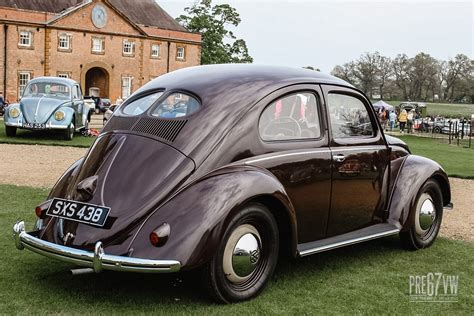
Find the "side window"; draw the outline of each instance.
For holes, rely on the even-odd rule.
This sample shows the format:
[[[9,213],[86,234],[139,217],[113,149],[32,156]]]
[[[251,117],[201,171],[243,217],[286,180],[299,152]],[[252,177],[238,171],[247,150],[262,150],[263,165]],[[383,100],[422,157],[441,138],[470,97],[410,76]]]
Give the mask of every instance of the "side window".
[[[305,92],[300,92],[285,96],[275,101],[265,108],[259,120],[259,131],[261,138],[265,141],[296,140],[309,139],[315,139],[321,137],[320,123],[318,111],[317,98],[313,93]]]
[[[343,94],[329,93],[328,96],[328,107],[330,116],[332,133],[334,138],[363,137],[369,137],[373,136],[374,132],[371,120],[368,112],[363,102],[355,97]]]

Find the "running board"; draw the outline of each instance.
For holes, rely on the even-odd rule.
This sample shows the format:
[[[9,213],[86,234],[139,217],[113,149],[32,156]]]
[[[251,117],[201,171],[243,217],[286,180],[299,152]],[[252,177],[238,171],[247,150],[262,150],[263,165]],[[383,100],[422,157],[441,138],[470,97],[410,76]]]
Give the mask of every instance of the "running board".
[[[316,241],[300,244],[297,246],[298,254],[301,257],[311,255],[317,253],[326,251],[345,246],[392,235],[398,234],[400,230],[394,225],[386,223],[374,225],[348,233]]]

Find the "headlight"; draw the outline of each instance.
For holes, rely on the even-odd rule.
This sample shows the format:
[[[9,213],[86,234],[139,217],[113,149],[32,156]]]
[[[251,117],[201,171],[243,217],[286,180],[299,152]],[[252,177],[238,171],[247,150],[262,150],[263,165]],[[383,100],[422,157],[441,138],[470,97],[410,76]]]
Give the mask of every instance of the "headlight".
[[[59,110],[60,111],[56,111],[54,115],[55,120],[60,121],[64,120],[65,116],[65,113],[64,112]]]
[[[19,117],[20,113],[20,110],[19,109],[15,107],[15,108],[10,109],[9,114],[9,115],[11,118],[15,118]]]

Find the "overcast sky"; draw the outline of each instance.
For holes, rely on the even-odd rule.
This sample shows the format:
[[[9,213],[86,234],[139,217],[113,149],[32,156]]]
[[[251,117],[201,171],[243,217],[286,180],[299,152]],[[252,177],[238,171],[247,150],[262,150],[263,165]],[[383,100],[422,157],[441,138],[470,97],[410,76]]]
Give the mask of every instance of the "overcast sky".
[[[213,3],[230,3],[240,14],[242,22],[234,33],[246,41],[251,55],[257,64],[271,64],[301,67],[311,65],[319,68],[324,72],[330,72],[334,66],[353,60],[363,53],[378,51],[383,55],[394,57],[400,52],[412,56],[422,51],[440,59],[449,59],[459,53],[463,53],[474,59],[474,0],[452,1],[403,0],[394,1],[320,0],[230,0],[221,1],[214,0]],[[158,0],[159,4],[174,17],[182,14],[185,7],[193,4],[194,0]]]

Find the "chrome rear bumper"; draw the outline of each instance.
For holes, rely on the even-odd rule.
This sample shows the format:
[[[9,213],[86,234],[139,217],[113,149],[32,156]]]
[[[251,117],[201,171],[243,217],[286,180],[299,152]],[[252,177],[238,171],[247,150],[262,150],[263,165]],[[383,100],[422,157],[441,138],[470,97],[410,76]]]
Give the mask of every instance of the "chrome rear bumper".
[[[156,260],[110,255],[104,253],[102,244],[100,241],[96,243],[94,252],[90,252],[60,245],[42,240],[31,235],[26,232],[24,222],[20,221],[13,226],[14,238],[17,249],[21,250],[25,248],[42,255],[59,260],[77,265],[91,268],[96,272],[100,272],[103,270],[108,270],[134,272],[149,273],[168,273],[180,271],[181,263],[175,260]]]

